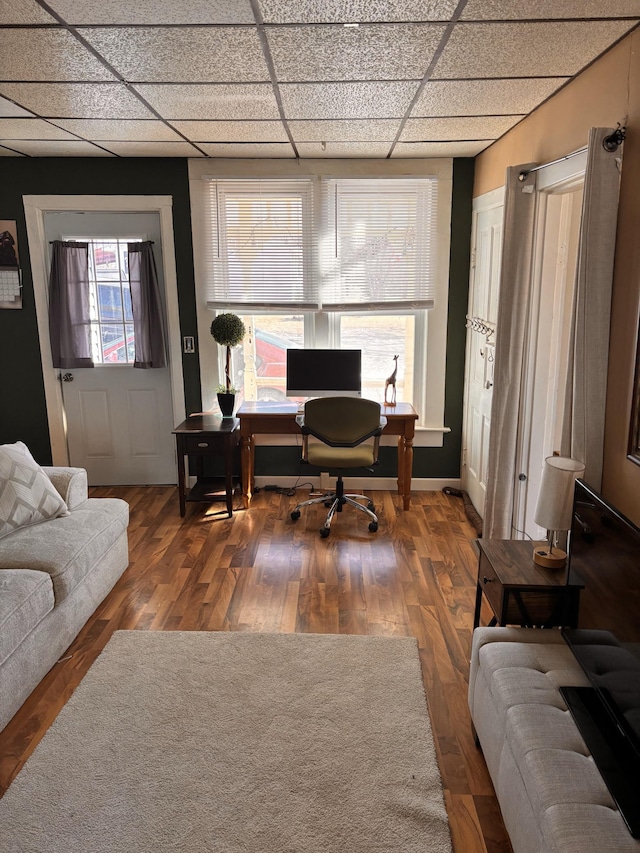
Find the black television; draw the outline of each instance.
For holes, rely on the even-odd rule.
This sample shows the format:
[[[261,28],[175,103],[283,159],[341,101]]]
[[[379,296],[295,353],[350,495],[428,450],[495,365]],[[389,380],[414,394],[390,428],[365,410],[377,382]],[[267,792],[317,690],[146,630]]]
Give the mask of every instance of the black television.
[[[286,393],[289,397],[361,396],[361,350],[351,349],[295,349],[287,349],[286,358]]]
[[[633,837],[640,838],[640,529],[588,485],[580,479],[575,484],[572,525],[570,535],[567,580],[584,582],[580,603],[578,625],[573,629],[563,629],[563,635],[588,678],[590,687],[562,687],[561,692],[595,762]]]

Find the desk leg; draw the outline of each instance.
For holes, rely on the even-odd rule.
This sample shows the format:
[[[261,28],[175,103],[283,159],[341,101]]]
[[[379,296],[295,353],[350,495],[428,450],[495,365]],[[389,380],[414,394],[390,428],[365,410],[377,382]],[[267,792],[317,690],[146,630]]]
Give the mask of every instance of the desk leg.
[[[186,506],[185,499],[185,460],[183,447],[179,437],[178,436],[177,447],[178,482],[180,516],[185,517]]]
[[[233,456],[233,452],[230,440],[230,436],[227,436],[225,442],[225,451],[224,455],[225,459],[225,476],[226,498],[226,503],[228,515],[231,518],[233,514],[233,478],[232,474]]]
[[[403,497],[403,510],[410,510],[413,453],[413,437],[401,436],[398,443],[398,493]]]
[[[240,442],[241,450],[241,461],[242,483],[243,499],[245,508],[248,508],[252,497],[252,493],[254,473],[254,449],[251,434],[243,434]]]

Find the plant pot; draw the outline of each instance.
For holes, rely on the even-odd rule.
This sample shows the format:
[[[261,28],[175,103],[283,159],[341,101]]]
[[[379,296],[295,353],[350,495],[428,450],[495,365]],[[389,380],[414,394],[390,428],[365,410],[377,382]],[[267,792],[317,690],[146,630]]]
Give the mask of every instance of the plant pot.
[[[235,405],[235,393],[217,393],[217,397],[219,405],[223,418],[232,418]]]

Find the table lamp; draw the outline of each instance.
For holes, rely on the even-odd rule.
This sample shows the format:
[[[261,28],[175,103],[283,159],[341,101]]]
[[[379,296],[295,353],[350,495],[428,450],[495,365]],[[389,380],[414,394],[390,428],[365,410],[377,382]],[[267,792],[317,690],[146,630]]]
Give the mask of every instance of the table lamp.
[[[568,531],[571,527],[575,479],[584,472],[584,464],[574,459],[557,456],[550,456],[545,459],[541,483],[534,516],[535,522],[547,530],[548,542],[534,546],[533,559],[535,563],[547,568],[562,568],[566,563],[567,555],[565,551],[557,547],[557,532]]]

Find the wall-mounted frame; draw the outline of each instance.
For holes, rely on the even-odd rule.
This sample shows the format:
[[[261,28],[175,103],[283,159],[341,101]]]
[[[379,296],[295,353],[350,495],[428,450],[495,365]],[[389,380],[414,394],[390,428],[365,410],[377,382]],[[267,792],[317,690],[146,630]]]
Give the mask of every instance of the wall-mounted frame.
[[[629,437],[628,457],[637,464],[640,465],[640,320],[639,318],[638,331],[634,385],[631,412],[631,419]]]
[[[17,243],[17,234],[16,221],[10,220],[0,220],[0,309],[17,309],[22,308],[22,284]]]

